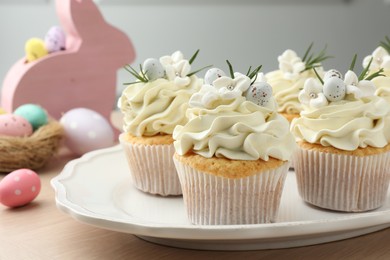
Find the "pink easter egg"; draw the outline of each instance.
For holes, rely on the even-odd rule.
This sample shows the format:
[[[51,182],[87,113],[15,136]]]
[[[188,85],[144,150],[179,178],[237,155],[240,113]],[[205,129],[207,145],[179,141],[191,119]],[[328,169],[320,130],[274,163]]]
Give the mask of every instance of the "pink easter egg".
[[[65,145],[73,152],[78,155],[81,155],[90,151],[108,147],[114,145],[114,132],[109,122],[100,114],[90,109],[84,108],[75,108],[64,114],[60,120],[65,132]]]
[[[24,118],[18,115],[10,114],[1,114],[0,117],[0,135],[19,137],[25,136],[29,136],[33,133],[33,129],[30,123]]]
[[[7,175],[1,180],[0,185],[0,202],[6,206],[11,207],[17,207],[25,205],[29,203],[35,199],[39,193],[41,188],[41,183],[38,174],[31,170],[27,169],[20,169],[12,172]]]

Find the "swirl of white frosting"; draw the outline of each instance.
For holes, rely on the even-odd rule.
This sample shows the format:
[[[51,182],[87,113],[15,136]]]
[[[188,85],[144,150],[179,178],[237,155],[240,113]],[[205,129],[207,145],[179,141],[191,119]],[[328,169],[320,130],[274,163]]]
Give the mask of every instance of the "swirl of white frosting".
[[[243,96],[239,96],[233,99],[226,99],[220,98],[215,100],[208,108],[200,107],[190,107],[187,111],[187,115],[189,119],[188,123],[184,125],[178,125],[175,129],[173,135],[176,152],[181,155],[186,154],[190,150],[207,158],[216,157],[224,157],[236,160],[267,160],[271,157],[282,160],[289,160],[295,145],[295,141],[292,135],[289,131],[289,122],[283,117],[275,112],[276,103],[272,99],[273,109],[256,105],[252,102],[248,101]]]
[[[192,94],[199,90],[203,82],[194,75],[189,77],[190,81],[188,85],[184,86],[175,84],[175,82],[164,79],[158,79],[154,81],[146,83],[138,83],[130,85],[123,91],[122,95],[118,101],[118,106],[121,110],[124,116],[124,123],[123,127],[124,131],[130,133],[135,136],[152,136],[161,133],[168,134],[172,134],[174,127],[179,124],[185,124],[188,120],[185,113],[188,106],[188,102]]]
[[[290,129],[298,140],[302,140],[312,143],[317,143],[326,146],[332,146],[339,149],[350,151],[355,150],[359,147],[364,148],[368,146],[377,147],[383,147],[387,145],[386,134],[387,128],[384,121],[390,109],[387,103],[384,99],[375,96],[372,96],[353,101],[344,100],[333,102],[326,106],[301,112],[301,117],[293,120]]]

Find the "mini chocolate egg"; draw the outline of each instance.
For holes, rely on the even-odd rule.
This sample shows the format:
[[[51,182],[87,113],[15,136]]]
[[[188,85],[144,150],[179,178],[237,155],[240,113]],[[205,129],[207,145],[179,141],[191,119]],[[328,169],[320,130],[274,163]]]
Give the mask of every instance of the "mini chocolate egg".
[[[8,113],[4,110],[4,109],[0,107],[0,115]]]
[[[33,129],[30,123],[24,118],[18,115],[8,114],[4,114],[0,115],[0,135],[10,136],[17,137],[29,136],[33,133]]]
[[[158,60],[153,58],[148,58],[150,59],[146,59],[143,64],[143,69],[148,79],[151,81],[155,80],[159,78],[163,78],[165,75],[165,70],[162,65]]]
[[[48,53],[47,49],[46,49],[44,41],[38,38],[32,38],[28,40],[25,45],[25,50],[27,62],[30,62],[38,59],[47,55]]]
[[[343,100],[346,94],[346,87],[344,81],[337,77],[332,77],[324,81],[323,92],[328,101],[338,101]]]
[[[260,106],[267,106],[272,96],[272,88],[268,83],[264,82],[254,82],[256,83],[252,84],[246,92],[245,96],[247,100],[252,102]]]
[[[46,33],[44,41],[45,43],[45,48],[47,49],[49,53],[65,50],[66,37],[64,32],[61,27],[57,26],[54,26],[49,29],[50,30]]]
[[[213,85],[213,83],[216,79],[227,75],[221,69],[215,68],[210,68],[206,73],[204,78],[205,84],[212,85]]]
[[[38,195],[40,191],[41,187],[41,182],[38,174],[31,170],[27,169],[20,169],[12,172],[7,175],[1,180],[0,185],[0,203],[8,207],[17,207],[25,205],[29,203],[35,199]]]
[[[108,121],[101,115],[95,111],[85,108],[75,108],[65,113],[60,120],[65,132],[65,144],[74,154],[81,155],[90,151],[108,147],[114,145],[114,133],[112,128]]]
[[[19,115],[23,117],[28,121],[29,121],[32,126],[34,131],[40,127],[47,124],[48,122],[48,117],[46,112],[43,108],[38,105],[32,104],[24,104],[16,109],[14,112],[15,115]]]

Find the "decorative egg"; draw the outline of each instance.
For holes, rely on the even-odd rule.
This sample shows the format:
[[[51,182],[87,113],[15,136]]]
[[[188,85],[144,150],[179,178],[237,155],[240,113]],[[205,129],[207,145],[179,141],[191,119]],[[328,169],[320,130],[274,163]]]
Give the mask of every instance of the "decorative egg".
[[[32,104],[26,104],[17,108],[14,112],[15,115],[17,115],[21,116],[27,120],[32,126],[34,131],[40,127],[47,124],[48,122],[48,116],[46,112],[43,108],[38,105]]]
[[[148,58],[150,59],[146,59],[143,64],[143,69],[148,79],[151,81],[155,80],[159,78],[163,78],[165,75],[165,70],[162,65],[158,60],[153,58]]]
[[[324,81],[323,92],[328,101],[338,101],[344,99],[344,98],[346,94],[346,87],[344,81],[337,77],[332,77]]]
[[[0,135],[10,136],[17,137],[29,136],[33,133],[33,129],[30,123],[24,118],[18,115],[8,114],[4,114],[0,115]]]
[[[252,102],[260,106],[267,106],[272,96],[272,88],[268,83],[264,82],[254,82],[256,83],[252,84],[246,92],[245,96],[247,100]]]
[[[227,75],[221,69],[215,68],[210,68],[206,73],[204,78],[205,84],[212,85],[213,85],[213,83],[216,79]]]
[[[325,81],[329,79],[329,78],[336,77],[342,79],[343,79],[343,78],[342,74],[338,71],[334,69],[330,69],[332,70],[327,71],[324,76],[323,80]]]
[[[45,46],[45,45],[44,41],[38,38],[32,38],[28,40],[25,45],[25,50],[27,62],[30,62],[38,59],[48,54],[48,52]]]
[[[0,202],[6,206],[11,207],[17,207],[25,205],[29,203],[35,199],[39,193],[41,188],[41,182],[38,174],[31,170],[27,169],[20,169],[12,172],[7,175],[1,180],[0,185]]]
[[[60,122],[63,126],[65,133],[65,144],[74,154],[81,155],[90,151],[111,146],[114,144],[114,133],[112,128],[108,121],[101,115],[95,111],[85,108],[75,108],[65,113],[60,120]]]
[[[8,113],[4,110],[4,109],[0,107],[0,115]]]
[[[49,53],[65,50],[66,38],[65,34],[61,27],[57,26],[54,26],[49,29],[50,30],[46,33],[44,41],[45,43],[45,48],[47,49]]]

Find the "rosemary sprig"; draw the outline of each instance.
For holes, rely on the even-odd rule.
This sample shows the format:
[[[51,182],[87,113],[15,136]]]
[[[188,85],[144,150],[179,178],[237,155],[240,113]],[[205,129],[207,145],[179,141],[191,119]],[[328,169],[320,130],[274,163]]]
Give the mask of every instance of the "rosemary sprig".
[[[232,79],[236,78],[234,77],[234,73],[233,68],[230,62],[228,61],[230,60],[226,60],[227,63],[229,68],[229,72]]]
[[[323,80],[320,76],[314,66],[313,68],[312,68],[317,77],[320,81],[322,85],[324,85],[324,81]]]
[[[192,63],[193,63],[197,56],[200,50],[199,48],[192,56],[189,61],[190,66]]]
[[[385,36],[385,41],[381,41],[380,43],[380,47],[381,46],[385,49],[386,49],[387,52],[390,53],[390,38],[387,36]]]
[[[313,68],[319,67],[321,66],[321,62],[330,58],[332,58],[332,56],[327,56],[326,54],[327,44],[316,56],[314,53],[310,53],[311,49],[312,49],[313,43],[311,43],[304,56],[302,60],[303,61],[305,62],[305,68],[302,72],[309,70]]]
[[[140,66],[140,73],[139,73],[132,67],[128,64],[124,66],[124,69],[127,71],[137,79],[142,82],[146,83],[150,80],[148,80],[145,74],[147,72],[144,72],[141,63]],[[130,85],[138,82],[132,82],[130,83],[123,83],[123,85]]]
[[[262,67],[262,65],[261,65],[257,67],[252,71],[251,70],[252,66],[250,66],[246,75],[247,76],[251,79],[251,84],[252,84],[257,80],[258,74]]]
[[[357,54],[355,54],[352,61],[350,66],[349,69],[351,71],[355,70],[354,69],[357,57]]]
[[[369,62],[365,68],[362,71],[358,78],[358,81],[365,80],[371,80],[377,77],[381,76],[385,76],[386,75],[382,74],[384,71],[384,69],[382,68],[379,70],[367,76],[370,66],[373,60],[373,58],[371,58]],[[356,60],[357,55],[355,54],[353,62]]]
[[[195,71],[191,72],[188,74],[186,75],[189,77],[190,77],[195,74],[205,69],[212,67],[214,65],[209,65],[207,66],[206,66],[202,68]]]
[[[385,76],[386,75],[381,73],[385,71],[384,70],[382,67],[380,70],[376,72],[371,74],[364,79],[367,80],[371,80],[377,77],[381,76]]]
[[[371,58],[368,64],[362,71],[358,78],[358,81],[360,81],[364,79],[368,72],[370,66],[373,60],[373,58]]]

